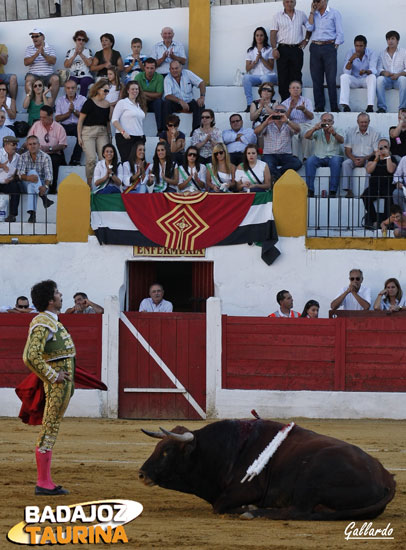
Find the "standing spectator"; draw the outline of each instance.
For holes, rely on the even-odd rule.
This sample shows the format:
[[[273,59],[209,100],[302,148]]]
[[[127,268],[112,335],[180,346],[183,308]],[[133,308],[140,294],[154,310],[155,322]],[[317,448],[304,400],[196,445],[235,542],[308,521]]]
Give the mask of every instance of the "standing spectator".
[[[206,181],[207,189],[213,192],[227,192],[233,189],[235,185],[234,175],[235,177],[235,167],[231,162],[226,148],[223,143],[216,144],[213,149],[211,164],[207,164]]]
[[[89,86],[95,81],[89,71],[93,61],[93,56],[91,50],[85,46],[89,40],[87,33],[83,30],[79,30],[74,33],[73,40],[75,43],[75,47],[68,50],[64,63],[65,68],[69,69],[70,74],[69,78],[79,84],[80,88],[80,95],[86,97],[87,95]]]
[[[39,140],[41,150],[48,154],[51,158],[53,170],[53,181],[50,190],[51,193],[56,193],[59,166],[66,165],[64,150],[67,146],[67,138],[65,130],[62,125],[53,120],[53,111],[51,107],[47,106],[43,106],[40,111],[40,120],[34,123],[29,131],[29,135],[36,136]]]
[[[393,201],[395,204],[400,206],[402,212],[406,211],[406,156],[400,160],[395,172],[393,180],[396,185],[395,189],[393,192]]]
[[[185,134],[179,130],[180,118],[176,115],[172,114],[167,117],[166,124],[167,130],[160,133],[159,136],[161,142],[165,142],[169,145],[172,156],[174,160],[178,165],[183,163],[184,158],[185,146]]]
[[[98,313],[103,314],[105,309],[101,306],[89,300],[87,294],[83,292],[77,292],[73,297],[75,305],[64,312],[67,314],[73,313],[74,314],[96,314]]]
[[[301,161],[297,157],[292,154],[292,135],[296,134],[300,132],[300,126],[287,118],[286,114],[287,110],[284,105],[277,105],[271,115],[261,124],[255,128],[255,134],[264,136],[264,153],[262,157],[264,161],[268,164],[271,174],[276,182],[288,169],[299,170],[302,165]]]
[[[406,108],[401,108],[403,109],[399,109],[398,116],[398,122],[397,126],[391,126],[389,131],[390,141],[390,150],[397,158],[399,162],[402,157],[406,155]]]
[[[383,310],[391,313],[398,311],[401,309],[406,308],[406,301],[401,288],[399,281],[395,278],[390,278],[385,281],[384,285],[384,289],[379,292],[373,306],[375,311],[379,311]]]
[[[248,144],[256,144],[257,139],[254,131],[250,128],[243,128],[243,121],[241,115],[238,113],[234,113],[229,118],[231,129],[224,130],[222,134],[222,138],[227,147],[231,162],[236,166],[242,161],[243,152]]]
[[[87,182],[90,188],[93,178],[93,173],[95,168],[97,155],[101,160],[103,146],[109,142],[110,128],[110,105],[105,98],[109,91],[107,79],[101,79],[92,86],[89,93],[89,97],[84,104],[80,113],[77,130],[78,138],[78,143],[82,147],[86,157],[86,172]]]
[[[128,161],[122,164],[122,193],[143,193],[147,192],[147,188],[148,176],[151,168],[150,164],[145,161],[145,145],[141,142],[137,142],[132,148]]]
[[[122,99],[115,106],[112,117],[112,123],[118,131],[116,134],[116,143],[120,154],[121,162],[125,162],[128,160],[132,147],[137,141],[141,141],[145,143],[145,138],[143,126],[146,112],[146,101],[139,84],[133,81],[129,81],[126,85],[122,95]]]
[[[140,305],[139,310],[141,312],[173,312],[173,307],[172,303],[163,299],[164,294],[164,290],[162,284],[155,283],[150,286],[149,291],[149,298],[143,299]]]
[[[346,198],[350,198],[354,197],[353,188],[354,190],[354,183],[352,175],[354,168],[364,167],[372,154],[376,151],[380,135],[376,130],[369,126],[370,122],[370,118],[368,114],[364,113],[360,113],[357,118],[357,122],[358,126],[348,130],[345,141],[345,154],[348,158],[343,163],[343,190],[346,191]]]
[[[375,200],[384,199],[385,204],[384,217],[389,216],[393,190],[393,175],[397,167],[396,158],[390,154],[389,141],[386,139],[380,139],[378,143],[378,148],[370,158],[366,166],[366,171],[370,176],[368,180],[368,186],[361,195],[366,211],[364,227],[371,230],[376,230],[379,226],[379,222],[374,202]]]
[[[348,286],[341,289],[339,294],[331,303],[331,310],[341,309],[346,310],[369,310],[371,303],[371,292],[369,288],[362,286],[363,278],[363,272],[359,269],[352,269],[349,274],[349,278],[350,282]]]
[[[27,193],[27,212],[29,215],[28,223],[36,223],[36,217],[37,197],[40,196],[46,209],[54,203],[46,196],[52,182],[52,162],[49,155],[41,151],[39,139],[35,136],[29,135],[26,142],[28,151],[22,154],[19,158],[17,164],[17,173],[22,183],[25,193]]]
[[[4,112],[6,117],[5,124],[8,126],[12,126],[15,120],[16,116],[16,100],[8,96],[8,84],[0,82],[0,111]]]
[[[102,159],[97,162],[94,172],[92,186],[93,193],[105,194],[120,193],[122,181],[119,175],[118,169],[119,167],[117,152],[115,148],[112,144],[109,143],[104,145],[102,151]]]
[[[354,40],[354,48],[348,51],[345,58],[343,72],[340,78],[340,84],[341,88],[340,97],[340,103],[343,107],[343,112],[351,112],[349,104],[350,88],[367,88],[367,105],[366,112],[373,112],[376,93],[376,74],[377,54],[372,50],[366,47],[367,43],[366,37],[362,35],[357,35]]]
[[[181,65],[185,65],[186,61],[186,56],[184,47],[182,43],[173,40],[174,36],[174,32],[172,28],[168,27],[164,27],[161,32],[162,41],[155,44],[154,49],[154,56],[157,62],[157,72],[165,76],[170,72],[170,63],[173,61],[178,61]]]
[[[76,143],[69,163],[71,166],[80,165],[82,149],[78,143],[77,136],[77,126],[81,109],[86,101],[86,97],[77,94],[77,84],[75,80],[69,79],[64,83],[65,95],[59,98],[56,103],[56,114],[55,121],[61,123],[67,135],[76,137]]]
[[[300,125],[300,130],[299,134],[294,134],[292,142],[292,151],[294,155],[301,159],[307,159],[311,154],[311,142],[307,140],[302,141],[305,134],[311,127],[310,121],[314,119],[313,106],[311,100],[302,96],[302,87],[300,81],[292,81],[289,86],[289,91],[290,97],[282,103],[287,109],[287,118]]]
[[[165,118],[174,112],[191,112],[193,116],[192,125],[192,131],[199,127],[202,111],[204,107],[206,88],[204,81],[190,70],[182,69],[182,64],[178,61],[172,61],[170,64],[170,73],[165,77],[164,84],[164,91],[165,101],[164,106]],[[194,86],[200,89],[200,96],[196,101],[193,97],[193,88]]]
[[[100,36],[100,39],[102,49],[96,52],[91,65],[90,69],[92,72],[96,72],[97,77],[107,77],[107,69],[113,67],[117,67],[120,73],[122,72],[124,68],[122,58],[120,52],[113,49],[115,42],[115,36],[109,33],[105,33]]]
[[[306,318],[318,318],[319,314],[319,308],[320,308],[319,304],[320,303],[315,300],[309,300],[305,305],[302,313],[299,317]]]
[[[6,73],[5,74],[4,67],[8,62],[8,47],[4,44],[0,44],[0,82],[8,85],[10,93],[10,97],[16,101],[18,90],[18,83],[16,74]]]
[[[6,193],[10,195],[9,206],[9,216],[5,218],[5,222],[10,223],[15,222],[17,217],[20,198],[20,194],[24,192],[16,174],[18,160],[20,156],[16,151],[17,150],[18,138],[11,136],[7,136],[2,139],[3,146],[0,150],[0,193]]]
[[[12,129],[5,125],[6,117],[5,113],[1,111],[0,112],[0,143],[2,143],[5,136],[12,136],[14,137],[15,135]]]
[[[385,94],[385,90],[390,89],[395,89],[399,90],[399,108],[406,108],[406,49],[399,47],[400,36],[397,31],[390,31],[386,34],[387,48],[379,55],[377,66],[377,85],[378,113],[386,113],[387,109]]]
[[[302,82],[303,52],[309,41],[310,32],[307,31],[305,36],[307,17],[304,12],[295,9],[296,4],[296,0],[283,0],[283,4],[284,10],[275,15],[271,27],[270,36],[270,40],[273,51],[273,56],[277,63],[278,82],[281,99],[283,101],[289,97],[289,84],[293,81]]]
[[[338,11],[328,6],[328,0],[316,0],[312,2],[310,14],[306,26],[307,30],[312,31],[312,42],[310,46],[310,70],[313,83],[313,87],[315,111],[321,112],[325,110],[324,81],[324,76],[326,79],[330,103],[330,110],[333,112],[339,112],[337,100],[336,80],[337,68],[337,50],[340,44],[344,43],[344,38],[341,15]]]
[[[187,193],[194,193],[206,190],[205,189],[206,175],[206,167],[198,161],[198,149],[192,145],[187,148],[185,155],[183,164],[178,166],[179,181],[178,184],[178,192]]]
[[[131,42],[131,48],[132,52],[124,59],[124,73],[126,74],[125,79],[125,83],[135,80],[135,77],[140,73],[145,70],[144,64],[147,57],[141,53],[142,46],[142,42],[140,38],[133,38]]]
[[[175,163],[173,162],[169,147],[166,143],[159,142],[156,147],[151,170],[149,174],[148,189],[149,192],[176,192],[179,177],[178,174],[178,170]]]
[[[26,48],[24,58],[24,65],[29,68],[25,78],[25,90],[27,95],[31,90],[31,85],[36,77],[40,77],[46,87],[47,85],[51,91],[52,101],[52,106],[54,103],[58,94],[60,82],[59,77],[54,70],[54,66],[56,62],[56,52],[54,47],[45,42],[45,36],[43,31],[39,28],[35,28],[29,33],[34,43]]]
[[[144,64],[144,71],[139,73],[134,77],[134,81],[138,83],[146,99],[148,112],[154,112],[158,134],[164,130],[163,111],[163,102],[162,98],[164,89],[164,83],[163,76],[156,72],[156,60],[152,58],[146,58]]]
[[[28,92],[23,102],[23,108],[27,109],[28,117],[28,123],[30,126],[40,119],[40,109],[45,105],[52,107],[53,103],[49,91],[44,85],[40,78],[36,78],[31,82],[27,83]]]
[[[296,318],[300,317],[300,313],[293,310],[293,298],[289,291],[285,290],[282,290],[277,293],[276,298],[277,302],[279,305],[279,309],[269,315],[268,317],[279,318]]]
[[[274,71],[274,61],[272,53],[272,49],[269,45],[266,30],[262,27],[257,27],[254,32],[252,46],[247,50],[246,63],[246,73],[243,78],[243,85],[247,103],[247,107],[245,112],[250,112],[250,108],[253,100],[252,91],[252,86],[258,85],[265,82],[277,83],[277,77]]]
[[[335,197],[339,186],[341,166],[344,160],[341,151],[341,146],[344,142],[343,132],[334,127],[334,116],[330,113],[324,113],[320,121],[314,127],[307,131],[304,137],[308,140],[315,140],[314,154],[308,158],[305,165],[306,181],[308,188],[308,197],[314,197],[314,181],[317,168],[329,166],[330,170],[329,197]]]
[[[237,192],[250,192],[265,191],[269,189],[271,185],[271,176],[269,168],[266,162],[258,159],[258,150],[256,145],[249,144],[244,151],[242,163],[237,168],[235,174],[235,185]]]
[[[213,110],[209,109],[205,109],[201,115],[201,126],[193,132],[191,142],[199,151],[199,162],[206,164],[210,162],[214,146],[218,143],[222,141],[222,134],[220,130],[215,127],[215,116]]]

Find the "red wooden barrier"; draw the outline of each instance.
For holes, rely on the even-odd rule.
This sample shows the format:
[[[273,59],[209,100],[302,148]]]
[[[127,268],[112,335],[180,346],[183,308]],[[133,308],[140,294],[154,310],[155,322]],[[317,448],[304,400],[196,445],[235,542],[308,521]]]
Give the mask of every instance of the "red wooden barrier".
[[[393,316],[326,319],[278,319],[223,316],[223,389],[304,390],[405,392],[406,388],[406,318]]]
[[[28,327],[33,315],[29,314],[7,314],[0,314],[0,387],[16,387],[30,372],[21,360],[28,332]],[[76,347],[77,355],[77,365],[100,378],[101,374],[102,340],[102,315],[93,314],[83,315],[72,314],[68,315],[61,314],[60,319],[72,336]]]

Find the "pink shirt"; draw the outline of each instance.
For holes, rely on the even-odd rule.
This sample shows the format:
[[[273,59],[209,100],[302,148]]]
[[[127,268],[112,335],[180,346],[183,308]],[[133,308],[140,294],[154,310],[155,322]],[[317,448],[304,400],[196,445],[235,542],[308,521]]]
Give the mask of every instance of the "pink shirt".
[[[58,145],[63,145],[67,146],[67,138],[66,131],[60,123],[54,121],[49,129],[45,128],[41,121],[36,121],[32,126],[28,133],[28,136],[35,135],[39,139],[41,147],[45,146],[49,146],[54,147]],[[47,134],[48,138],[44,139]]]

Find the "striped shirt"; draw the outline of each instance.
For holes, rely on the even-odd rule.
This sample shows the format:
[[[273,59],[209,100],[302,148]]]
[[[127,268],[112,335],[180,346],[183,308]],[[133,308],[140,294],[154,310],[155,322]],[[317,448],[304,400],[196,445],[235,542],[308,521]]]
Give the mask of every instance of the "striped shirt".
[[[263,132],[264,140],[264,145],[263,154],[292,154],[292,136],[295,132],[291,129],[287,123],[283,123],[279,130],[275,122],[271,122],[265,129]]]
[[[307,15],[302,11],[298,10],[294,10],[294,14],[292,19],[283,11],[277,13],[274,17],[271,27],[271,31],[277,31],[277,39],[278,43],[287,44],[299,44],[304,38],[305,30],[306,30],[305,26],[307,22]]]
[[[396,73],[406,71],[406,49],[398,47],[394,53],[392,58],[386,49],[380,53],[378,60],[377,67],[377,76],[383,71],[388,71],[391,73]]]
[[[54,71],[54,65],[47,62],[41,53],[36,58],[29,66],[29,73],[40,76],[46,76],[51,75]],[[24,59],[32,57],[36,53],[37,49],[34,45],[30,45],[25,49]],[[56,57],[56,53],[55,48],[47,43],[44,43],[44,51],[46,55]]]
[[[310,119],[306,117],[303,111],[294,108],[291,112],[290,119],[294,122],[299,124],[302,123],[309,122]],[[302,96],[300,96],[298,100],[297,105],[305,105],[306,110],[313,113],[313,106],[311,100]],[[281,103],[285,106],[289,110],[292,98],[290,97]]]
[[[17,173],[26,175],[31,170],[35,170],[39,177],[42,182],[48,181],[51,182],[53,178],[53,172],[51,159],[49,155],[40,150],[36,153],[36,159],[34,163],[30,153],[30,152],[23,153],[18,160],[17,167]]]

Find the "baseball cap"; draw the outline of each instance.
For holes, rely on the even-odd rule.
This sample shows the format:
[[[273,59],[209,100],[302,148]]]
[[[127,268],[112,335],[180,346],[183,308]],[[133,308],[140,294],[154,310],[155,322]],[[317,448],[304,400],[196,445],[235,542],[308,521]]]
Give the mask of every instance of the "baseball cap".
[[[19,141],[19,139],[17,137],[13,136],[4,136],[3,139],[3,143],[11,142],[12,143],[18,143]]]
[[[36,34],[40,34],[44,36],[44,32],[43,30],[38,28],[34,28],[29,34],[29,35]]]

